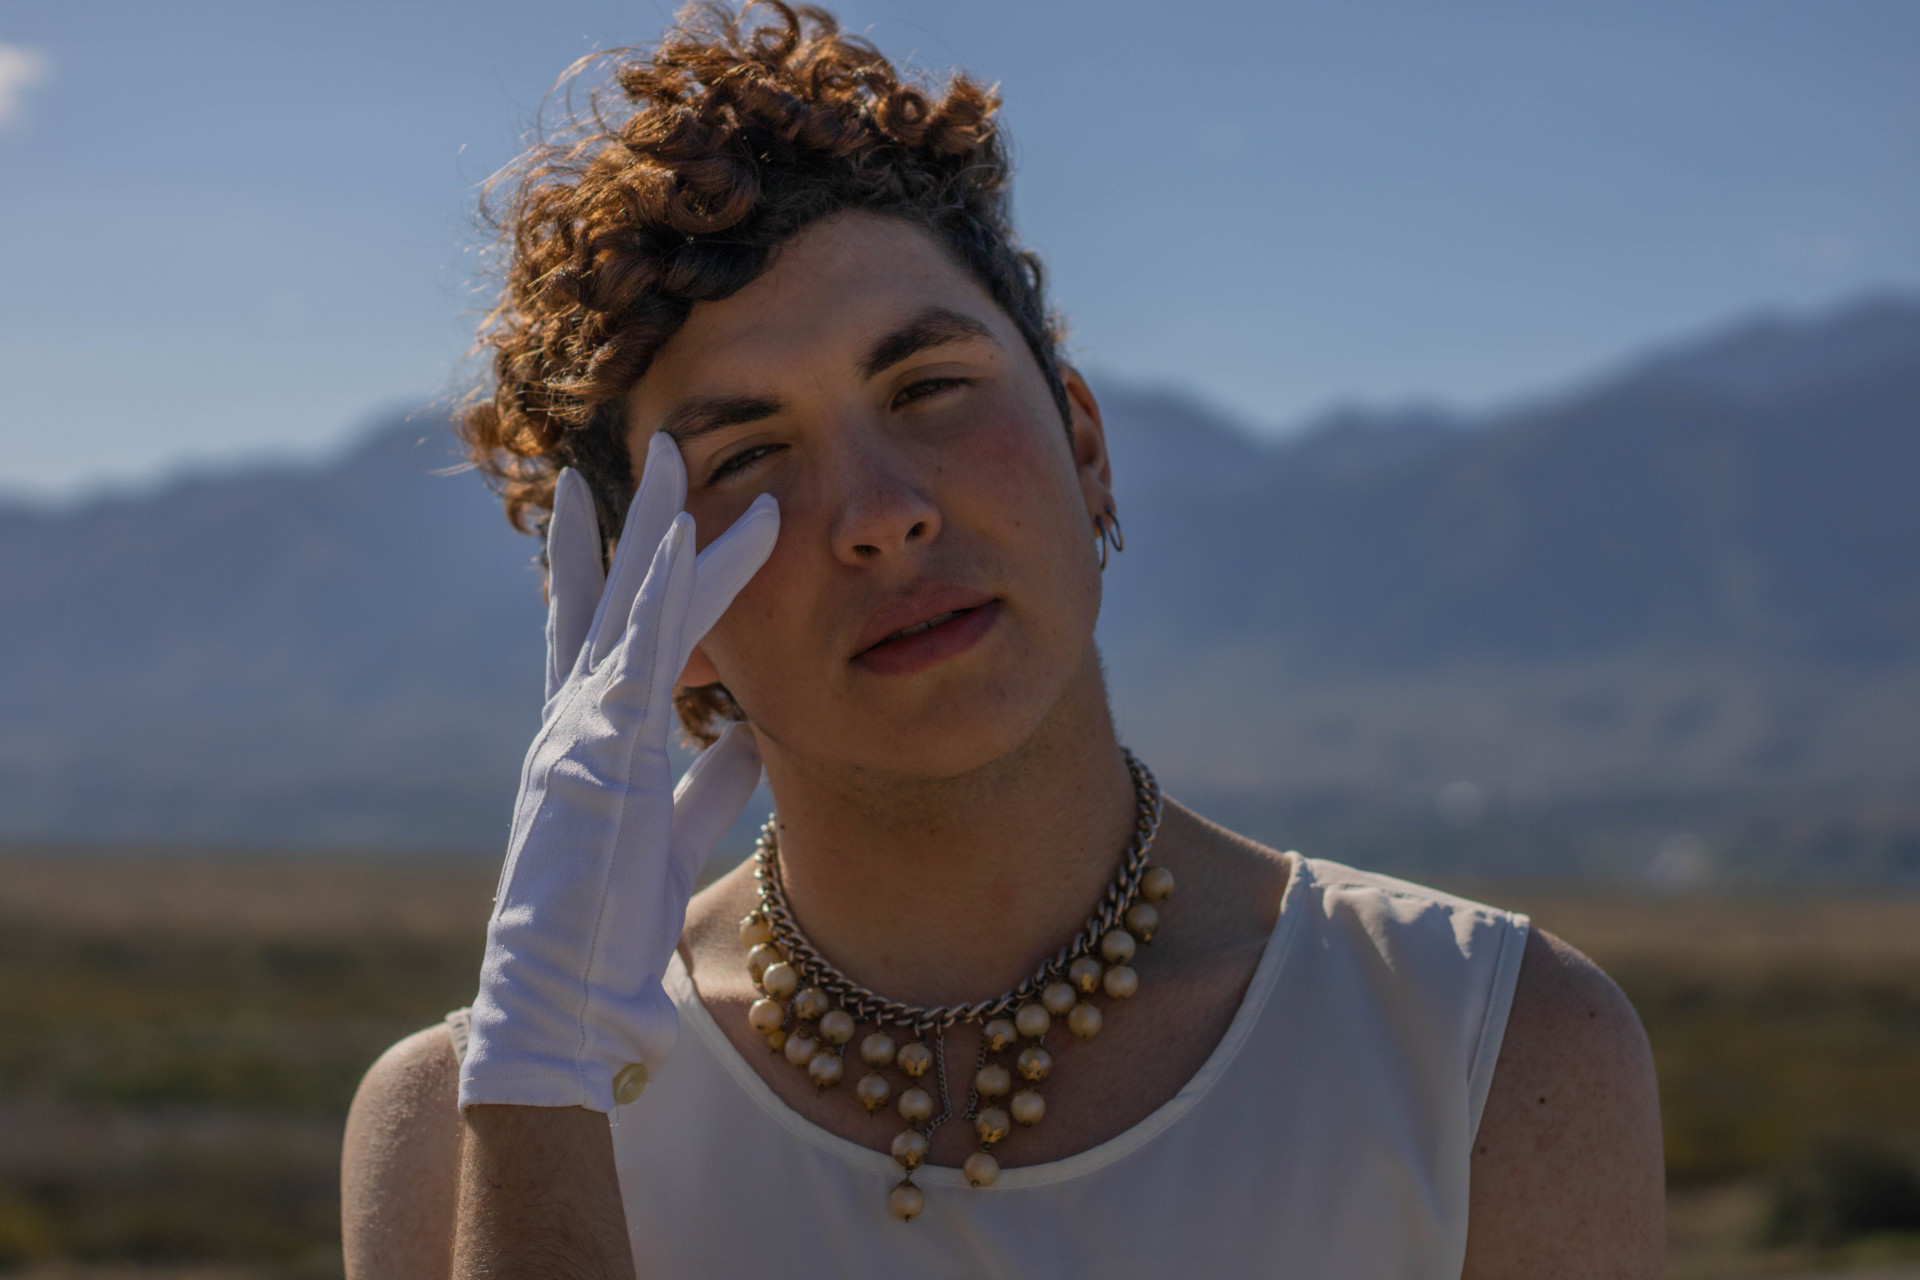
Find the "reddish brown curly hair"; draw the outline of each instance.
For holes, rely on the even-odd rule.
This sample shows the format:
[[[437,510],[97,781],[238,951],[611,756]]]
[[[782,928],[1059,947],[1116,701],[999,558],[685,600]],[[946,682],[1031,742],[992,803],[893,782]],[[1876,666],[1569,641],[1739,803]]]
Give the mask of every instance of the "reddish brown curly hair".
[[[455,419],[469,456],[500,494],[516,529],[543,534],[558,471],[571,465],[589,482],[604,536],[616,534],[634,488],[620,403],[698,301],[724,299],[763,273],[780,244],[827,215],[855,209],[902,218],[928,231],[979,282],[1019,328],[1067,420],[1068,402],[1059,371],[1060,324],[1046,307],[1041,263],[1014,238],[1010,214],[1010,162],[996,119],[998,94],[960,72],[938,90],[908,80],[867,41],[843,34],[825,9],[752,0],[737,12],[718,4],[692,4],[654,50],[616,50],[577,62],[561,80],[569,87],[592,69],[611,68],[588,111],[541,141],[488,184],[480,207],[501,248],[499,301],[481,324],[477,348],[490,354],[491,377]],[[697,739],[710,739],[713,719],[740,714],[718,687],[681,695],[682,720]]]

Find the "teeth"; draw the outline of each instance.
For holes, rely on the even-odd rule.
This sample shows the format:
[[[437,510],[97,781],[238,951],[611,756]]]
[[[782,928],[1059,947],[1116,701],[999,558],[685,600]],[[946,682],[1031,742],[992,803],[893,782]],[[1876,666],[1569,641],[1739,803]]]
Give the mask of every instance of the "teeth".
[[[908,638],[925,632],[959,615],[962,611],[957,610],[947,612],[895,633],[888,640],[896,640]]]

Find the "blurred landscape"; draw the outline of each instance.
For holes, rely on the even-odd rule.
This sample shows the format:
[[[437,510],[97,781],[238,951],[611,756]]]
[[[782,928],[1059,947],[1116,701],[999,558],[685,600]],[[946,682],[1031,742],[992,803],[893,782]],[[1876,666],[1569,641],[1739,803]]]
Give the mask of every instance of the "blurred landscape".
[[[1101,382],[1128,548],[1109,572],[1101,640],[1125,737],[1184,801],[1269,843],[1422,879],[1523,911],[1596,957],[1633,997],[1654,1045],[1664,1097],[1675,1277],[1920,1273],[1920,478],[1920,299],[1886,294],[1819,315],[1748,318],[1505,411],[1470,417],[1435,408],[1336,411],[1275,442],[1181,394]],[[0,1267],[35,1275],[337,1275],[340,1122],[360,1073],[385,1045],[469,999],[519,761],[537,711],[542,619],[533,542],[512,533],[474,474],[458,471],[442,414],[375,423],[352,451],[325,463],[213,472],[67,506],[0,505]],[[725,848],[744,853],[751,810]]]
[[[388,1043],[470,1000],[496,869],[473,860],[383,860],[265,855],[84,857],[15,853],[0,862],[0,1265],[35,1276],[108,1276],[134,1265],[183,1276],[285,1277],[338,1275],[337,1162],[343,1116],[361,1072]],[[1861,1275],[1920,1276],[1920,1089],[1920,897],[1765,890],[1721,895],[1470,879],[1447,886],[1520,910],[1590,952],[1620,980],[1645,1020],[1660,1070],[1672,1195],[1672,1275],[1677,1279],[1816,1274],[1868,1267]]]

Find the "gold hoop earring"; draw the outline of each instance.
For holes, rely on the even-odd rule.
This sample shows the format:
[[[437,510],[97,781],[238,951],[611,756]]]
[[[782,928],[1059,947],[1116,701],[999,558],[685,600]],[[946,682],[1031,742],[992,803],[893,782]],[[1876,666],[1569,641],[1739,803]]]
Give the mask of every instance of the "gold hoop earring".
[[[1124,535],[1111,503],[1105,505],[1103,515],[1095,517],[1093,522],[1097,532],[1100,558],[1099,564],[1102,572],[1107,568],[1109,557],[1109,547],[1114,553],[1124,552],[1125,545]]]

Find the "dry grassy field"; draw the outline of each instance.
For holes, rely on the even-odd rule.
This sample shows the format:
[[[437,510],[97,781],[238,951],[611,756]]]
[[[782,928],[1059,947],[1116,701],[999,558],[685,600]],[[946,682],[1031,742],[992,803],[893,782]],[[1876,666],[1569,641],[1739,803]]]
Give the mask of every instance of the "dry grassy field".
[[[318,1277],[338,1274],[335,1166],[342,1115],[360,1073],[385,1044],[470,998],[495,867],[471,863],[304,858],[56,857],[17,852],[0,861],[0,1270],[35,1276]],[[1836,897],[1773,891],[1735,896],[1668,896],[1504,882],[1447,886],[1521,911],[1590,953],[1621,981],[1645,1020],[1661,1072],[1672,1191],[1672,1273],[1677,1279],[1785,1275],[1920,1276],[1920,1230],[1894,1230],[1920,1149],[1920,897]]]

